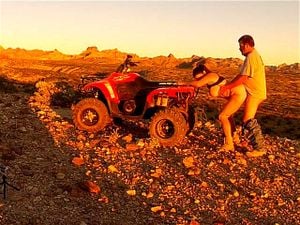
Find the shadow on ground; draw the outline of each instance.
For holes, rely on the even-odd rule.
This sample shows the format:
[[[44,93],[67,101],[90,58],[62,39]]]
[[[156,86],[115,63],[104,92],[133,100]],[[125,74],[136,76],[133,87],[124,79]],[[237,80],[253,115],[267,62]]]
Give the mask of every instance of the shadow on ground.
[[[0,78],[0,105],[1,110],[0,119],[0,164],[9,168],[9,180],[14,185],[20,187],[20,192],[9,188],[7,199],[0,199],[0,217],[1,224],[80,224],[121,224],[167,224],[162,217],[154,218],[140,199],[130,199],[124,190],[129,188],[117,177],[102,177],[96,181],[101,190],[100,195],[93,195],[80,188],[82,183],[89,179],[85,174],[88,168],[75,166],[71,163],[73,156],[77,154],[77,150],[63,145],[58,146],[49,132],[50,127],[46,127],[32,110],[28,103],[35,90],[35,84],[27,84]],[[110,201],[105,203],[99,201],[103,193],[109,197]]]

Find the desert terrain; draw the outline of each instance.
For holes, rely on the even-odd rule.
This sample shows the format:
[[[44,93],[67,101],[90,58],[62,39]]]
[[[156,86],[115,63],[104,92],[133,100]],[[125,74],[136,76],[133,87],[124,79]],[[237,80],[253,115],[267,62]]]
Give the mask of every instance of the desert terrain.
[[[0,166],[8,170],[0,175],[7,177],[7,181],[20,190],[8,186],[6,200],[0,194],[0,224],[35,224],[39,225],[62,224],[95,225],[146,225],[180,224],[199,225],[233,225],[237,224],[254,225],[292,225],[300,224],[299,208],[300,204],[300,144],[300,103],[299,99],[300,75],[299,63],[288,65],[266,66],[268,98],[259,109],[257,117],[262,127],[266,142],[267,154],[261,157],[248,158],[242,149],[238,149],[234,152],[220,152],[216,149],[222,145],[222,132],[217,119],[218,112],[225,100],[207,98],[207,88],[201,89],[195,103],[202,107],[206,114],[206,119],[198,123],[180,146],[162,147],[148,137],[147,124],[139,121],[126,121],[121,124],[111,124],[104,130],[96,134],[89,134],[76,129],[71,118],[71,110],[81,76],[99,73],[112,73],[129,53],[120,52],[116,49],[99,51],[96,47],[90,47],[78,55],[65,55],[57,50],[49,51],[4,48],[0,47]],[[190,80],[193,65],[204,57],[198,56],[178,60],[172,55],[149,58],[130,53],[139,64],[134,70],[150,80]],[[229,79],[234,77],[242,63],[242,59],[230,58],[228,59],[212,59],[221,74]],[[240,127],[242,110],[236,114],[236,122]]]

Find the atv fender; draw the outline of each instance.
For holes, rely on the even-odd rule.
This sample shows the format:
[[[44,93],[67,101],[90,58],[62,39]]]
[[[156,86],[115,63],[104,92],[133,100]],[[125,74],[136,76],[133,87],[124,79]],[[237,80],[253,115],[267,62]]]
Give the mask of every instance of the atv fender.
[[[112,102],[110,101],[117,103],[119,102],[118,96],[115,94],[117,93],[113,86],[111,86],[109,82],[105,81],[96,81],[98,82],[93,82],[88,84],[83,87],[83,91],[85,91],[87,92],[91,90],[95,90],[95,89],[100,91],[103,95],[103,96],[107,102]]]

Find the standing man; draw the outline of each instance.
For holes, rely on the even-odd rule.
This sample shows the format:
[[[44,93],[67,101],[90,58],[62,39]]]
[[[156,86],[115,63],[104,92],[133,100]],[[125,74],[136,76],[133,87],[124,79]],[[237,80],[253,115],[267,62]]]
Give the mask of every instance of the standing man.
[[[253,147],[254,151],[247,154],[250,156],[260,156],[266,153],[263,150],[264,140],[260,126],[255,118],[255,115],[260,104],[267,98],[266,93],[266,85],[265,70],[263,62],[261,57],[254,47],[255,43],[253,38],[249,35],[244,35],[238,40],[239,44],[239,49],[245,57],[244,63],[241,69],[240,74],[235,77],[231,82],[226,85],[221,87],[220,92],[221,95],[232,88],[242,84],[245,86],[247,93],[247,97],[245,101],[245,105],[243,119],[243,131],[247,130],[249,135],[249,139]]]

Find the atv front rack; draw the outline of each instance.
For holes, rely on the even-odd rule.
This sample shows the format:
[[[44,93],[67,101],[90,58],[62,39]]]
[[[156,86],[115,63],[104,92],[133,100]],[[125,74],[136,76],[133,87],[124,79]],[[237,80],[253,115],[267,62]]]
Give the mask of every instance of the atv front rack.
[[[82,89],[86,84],[94,81],[99,80],[106,78],[109,74],[107,73],[102,73],[100,72],[95,74],[89,75],[82,75],[80,78],[81,83],[78,86],[78,90],[82,90]]]

